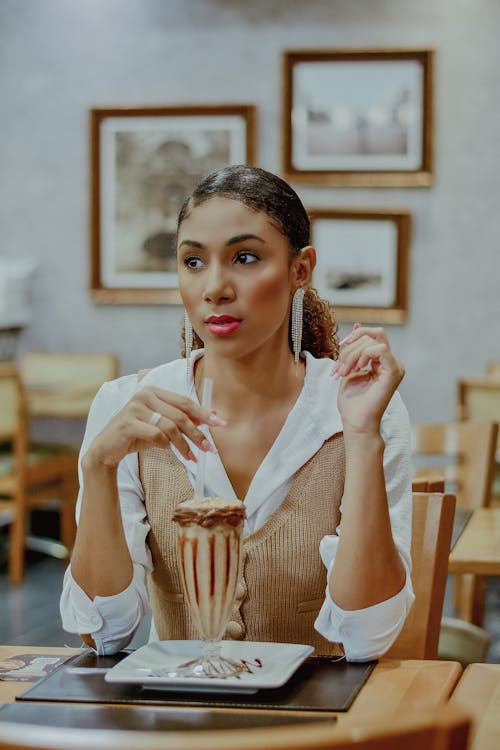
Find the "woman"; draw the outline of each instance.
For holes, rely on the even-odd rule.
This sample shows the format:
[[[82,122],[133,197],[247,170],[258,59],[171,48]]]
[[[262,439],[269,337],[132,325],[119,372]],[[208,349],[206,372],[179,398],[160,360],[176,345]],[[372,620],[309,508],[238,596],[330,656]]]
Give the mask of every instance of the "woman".
[[[104,385],[93,403],[82,448],[78,530],[70,568],[66,574],[61,604],[64,629],[78,633],[100,653],[111,653],[127,645],[151,602],[153,610],[152,638],[197,638],[186,611],[175,556],[175,531],[170,517],[177,503],[192,495],[198,452],[206,451],[206,489],[209,494],[244,499],[247,513],[244,569],[227,638],[311,643],[319,653],[344,653],[349,660],[373,659],[386,651],[400,632],[413,598],[410,576],[411,489],[407,414],[396,389],[404,373],[381,329],[356,326],[338,349],[329,309],[309,287],[316,253],[309,243],[309,220],[297,194],[281,179],[256,167],[234,166],[213,173],[200,184],[180,211],[177,240],[179,287],[186,311],[186,358],[153,369],[142,378],[133,375]],[[214,379],[212,412],[199,406],[203,377]],[[207,438],[199,427],[210,428]]]

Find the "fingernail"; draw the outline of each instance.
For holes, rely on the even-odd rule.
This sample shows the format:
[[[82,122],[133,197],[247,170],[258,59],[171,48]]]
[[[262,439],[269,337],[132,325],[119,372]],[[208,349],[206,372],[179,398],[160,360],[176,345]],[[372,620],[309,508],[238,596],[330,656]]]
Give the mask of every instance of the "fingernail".
[[[210,414],[208,420],[211,424],[219,426],[227,426],[227,422],[214,414]]]
[[[201,444],[201,448],[206,451],[210,452],[217,455],[218,453],[217,449],[206,439],[204,439]]]
[[[344,345],[348,342],[350,338],[350,334],[345,337],[339,342],[339,346],[343,346]]]

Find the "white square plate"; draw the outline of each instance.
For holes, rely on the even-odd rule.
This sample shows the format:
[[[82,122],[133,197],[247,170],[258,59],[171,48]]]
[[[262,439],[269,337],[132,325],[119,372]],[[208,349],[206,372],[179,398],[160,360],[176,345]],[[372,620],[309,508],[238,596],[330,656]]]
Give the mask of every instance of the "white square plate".
[[[182,691],[191,690],[206,692],[222,691],[251,693],[261,689],[277,688],[283,685],[314,650],[312,646],[299,644],[241,641],[221,641],[221,655],[243,663],[246,669],[236,677],[218,678],[168,676],[169,671],[175,671],[181,664],[197,658],[201,655],[202,642],[195,640],[171,640],[153,642],[140,648],[125,658],[106,673],[105,678],[106,682],[137,684],[150,688]],[[162,676],[157,675],[157,670],[161,670]]]

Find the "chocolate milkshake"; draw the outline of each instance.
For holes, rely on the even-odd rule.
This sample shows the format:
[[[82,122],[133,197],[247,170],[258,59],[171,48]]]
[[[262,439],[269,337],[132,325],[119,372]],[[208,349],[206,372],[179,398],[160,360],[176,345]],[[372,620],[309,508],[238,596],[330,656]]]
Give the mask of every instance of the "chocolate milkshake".
[[[211,641],[216,641],[222,637],[232,610],[238,578],[245,507],[240,500],[225,500],[215,497],[195,498],[178,505],[171,520],[178,524],[179,561],[185,594],[195,624],[202,638]]]

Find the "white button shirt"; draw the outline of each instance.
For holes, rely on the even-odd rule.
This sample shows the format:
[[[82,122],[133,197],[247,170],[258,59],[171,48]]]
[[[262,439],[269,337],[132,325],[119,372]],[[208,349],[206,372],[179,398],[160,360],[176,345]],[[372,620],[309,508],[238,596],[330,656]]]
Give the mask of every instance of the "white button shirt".
[[[319,553],[325,566],[325,600],[314,626],[329,641],[342,643],[348,660],[359,661],[376,658],[388,650],[400,632],[414,598],[410,577],[411,509],[411,470],[408,415],[399,394],[395,393],[382,419],[381,433],[385,443],[384,470],[393,537],[406,571],[406,583],[402,590],[390,599],[362,610],[347,611],[337,606],[330,596],[327,583],[335,557],[341,524],[333,535],[324,536],[320,544]],[[123,458],[118,468],[118,483],[124,530],[133,563],[133,579],[126,589],[114,596],[89,598],[73,579],[70,565],[66,571],[60,605],[64,630],[75,633],[91,633],[99,654],[114,653],[129,643],[143,616],[150,608],[146,579],[153,566],[146,538],[150,528],[145,508],[143,488],[138,475],[138,455],[134,453]],[[295,474],[320,448],[326,439],[343,430],[337,403],[338,381],[331,376],[332,360],[316,359],[306,351],[306,370],[304,386],[281,431],[253,478],[245,499],[246,512],[245,533],[255,532],[277,510],[287,494]],[[186,373],[186,360],[176,360],[153,369],[139,383],[136,375],[126,376],[104,384],[96,396],[90,410],[80,456],[84,455],[93,439],[140,388],[152,385],[188,396],[197,402],[193,379],[193,362],[204,353],[198,349],[192,355],[189,377]],[[233,498],[235,494],[219,456],[207,453],[205,489],[208,495]],[[172,449],[184,465],[194,488],[196,466]],[[81,509],[83,480],[80,467],[80,491],[77,504],[77,520]],[[153,625],[150,640],[157,638]],[[198,449],[190,444],[195,455]]]

